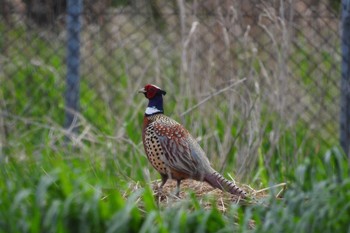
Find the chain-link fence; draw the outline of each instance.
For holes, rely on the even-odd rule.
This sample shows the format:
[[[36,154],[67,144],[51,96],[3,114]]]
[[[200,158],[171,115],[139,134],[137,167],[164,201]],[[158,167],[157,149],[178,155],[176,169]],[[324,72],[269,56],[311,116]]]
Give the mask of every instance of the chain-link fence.
[[[339,91],[341,55],[340,50],[340,5],[339,1],[324,0],[264,1],[260,0],[194,1],[148,1],[103,0],[99,1],[84,1],[80,42],[80,112],[82,117],[107,135],[119,134],[105,126],[112,125],[122,127],[126,114],[121,105],[139,112],[144,103],[137,103],[135,95],[137,89],[148,83],[154,83],[168,90],[169,112],[180,118],[185,116],[189,109],[207,97],[216,96],[198,109],[202,116],[215,117],[212,109],[227,112],[227,119],[244,122],[243,131],[247,131],[246,141],[252,145],[256,140],[250,136],[264,134],[273,143],[283,126],[317,138],[316,147],[324,143],[331,145],[338,142]],[[3,3],[0,25],[0,80],[3,87],[0,99],[3,118],[1,125],[2,138],[10,137],[13,132],[19,130],[17,125],[8,121],[9,117],[29,120],[48,119],[63,125],[67,46],[66,19],[65,15],[66,1],[15,0]],[[281,120],[276,125],[272,118]],[[115,104],[123,100],[123,105]],[[298,144],[291,139],[290,144]],[[127,115],[133,120],[134,115]],[[227,109],[225,105],[234,106]],[[225,91],[225,87],[233,87]]]

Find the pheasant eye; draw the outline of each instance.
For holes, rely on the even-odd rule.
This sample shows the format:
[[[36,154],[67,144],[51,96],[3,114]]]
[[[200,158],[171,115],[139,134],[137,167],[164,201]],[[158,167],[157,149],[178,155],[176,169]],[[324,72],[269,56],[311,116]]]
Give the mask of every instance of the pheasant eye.
[[[147,98],[151,99],[152,98],[156,95],[157,91],[155,88],[151,87],[147,89],[146,92]]]
[[[157,95],[158,94],[160,94],[165,95],[166,93],[166,92],[157,86],[152,84],[148,84],[144,87],[143,92],[145,94],[146,98],[151,99]]]

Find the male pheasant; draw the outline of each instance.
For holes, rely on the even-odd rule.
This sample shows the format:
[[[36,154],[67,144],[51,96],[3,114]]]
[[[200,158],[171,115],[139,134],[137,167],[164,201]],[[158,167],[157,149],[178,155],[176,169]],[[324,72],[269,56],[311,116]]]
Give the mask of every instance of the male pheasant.
[[[148,158],[153,167],[159,172],[162,178],[161,189],[169,178],[177,180],[177,188],[176,195],[179,196],[181,180],[189,178],[200,181],[205,181],[215,188],[227,191],[232,194],[238,195],[242,197],[246,197],[247,193],[233,183],[229,181],[212,168],[209,161],[201,147],[185,128],[179,123],[163,114],[163,96],[167,93],[160,88],[154,85],[149,84],[142,88],[139,92],[144,94],[149,101],[144,117],[142,138],[145,151]]]

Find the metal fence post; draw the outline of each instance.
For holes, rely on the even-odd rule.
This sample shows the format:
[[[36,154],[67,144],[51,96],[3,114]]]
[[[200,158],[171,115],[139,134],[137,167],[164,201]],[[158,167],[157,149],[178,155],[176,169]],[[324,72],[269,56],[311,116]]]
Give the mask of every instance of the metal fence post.
[[[80,20],[83,7],[82,0],[67,0],[67,31],[68,35],[67,42],[67,71],[66,82],[65,105],[65,129],[71,129],[72,132],[78,132],[77,121],[77,114],[79,111],[79,97],[80,95],[79,90],[80,80],[79,76],[80,54],[80,38],[81,22]]]

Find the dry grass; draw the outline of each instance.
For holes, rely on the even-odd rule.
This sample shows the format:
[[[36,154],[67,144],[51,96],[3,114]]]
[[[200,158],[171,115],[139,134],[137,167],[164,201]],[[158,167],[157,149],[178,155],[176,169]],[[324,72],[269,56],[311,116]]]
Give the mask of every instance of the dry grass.
[[[176,186],[177,184],[175,180],[168,180],[161,191],[159,187],[161,180],[155,180],[150,183],[152,188],[155,200],[159,207],[171,207],[180,204],[184,201],[191,200],[193,195],[203,209],[211,209],[215,205],[218,210],[223,214],[227,214],[231,205],[243,205],[248,206],[259,205],[267,207],[268,203],[267,199],[269,199],[271,194],[268,192],[272,189],[276,190],[277,195],[274,197],[278,199],[283,199],[283,194],[287,187],[286,182],[258,190],[256,190],[246,184],[236,184],[248,193],[249,198],[243,200],[241,197],[234,195],[228,193],[212,187],[207,183],[189,179],[181,181],[181,189],[179,198],[175,194]],[[123,196],[128,197],[130,193],[135,193],[139,190],[144,188],[138,182],[129,186],[129,190]],[[248,229],[255,229],[256,224],[254,220],[250,219],[248,222]],[[143,206],[138,204],[139,208],[143,213]],[[138,198],[137,203],[141,204],[141,198]],[[233,216],[237,221],[238,216]]]
[[[203,208],[207,209],[212,208],[214,203],[220,212],[225,213],[231,204],[248,205],[265,205],[265,200],[269,198],[271,189],[275,189],[277,195],[274,197],[279,199],[283,198],[283,193],[286,189],[287,185],[283,183],[262,189],[256,190],[246,184],[236,184],[248,193],[249,198],[243,200],[240,196],[233,195],[215,188],[214,188],[205,182],[201,182],[189,179],[181,181],[181,189],[179,198],[175,195],[176,185],[176,180],[168,180],[161,191],[159,187],[161,180],[153,180],[150,185],[151,185],[156,201],[160,207],[164,207],[171,206],[181,201],[190,199],[192,194],[195,196]],[[134,193],[138,190],[144,188],[138,183],[136,183],[129,188],[130,193]]]

